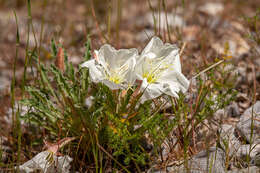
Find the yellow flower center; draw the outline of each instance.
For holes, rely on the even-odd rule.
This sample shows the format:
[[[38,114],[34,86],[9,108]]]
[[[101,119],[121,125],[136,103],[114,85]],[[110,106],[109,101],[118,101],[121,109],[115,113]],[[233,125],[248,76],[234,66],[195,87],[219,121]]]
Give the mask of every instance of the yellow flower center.
[[[155,83],[161,76],[163,72],[171,67],[171,64],[169,64],[165,61],[163,61],[163,57],[159,58],[153,59],[148,59],[144,60],[147,62],[144,62],[145,64],[143,68],[143,78],[146,78],[148,83]]]
[[[115,84],[119,84],[122,83],[123,79],[123,78],[118,75],[115,74],[113,75],[108,76],[107,80],[108,79],[110,81],[114,82]]]
[[[106,72],[105,76],[106,75],[107,80],[108,80],[116,84],[121,84],[123,81],[124,83],[125,77],[128,71],[129,66],[127,63],[125,64],[120,67],[115,69],[111,69],[111,68],[107,63],[107,66],[108,70],[104,72]]]

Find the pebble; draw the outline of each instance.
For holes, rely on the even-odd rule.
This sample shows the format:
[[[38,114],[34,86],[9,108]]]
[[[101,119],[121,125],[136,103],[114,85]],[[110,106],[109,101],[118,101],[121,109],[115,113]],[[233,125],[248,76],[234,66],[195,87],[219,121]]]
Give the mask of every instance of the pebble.
[[[224,10],[224,7],[222,3],[214,2],[209,2],[205,4],[199,8],[199,12],[200,11],[209,15],[215,16],[216,15],[220,13]]]
[[[260,172],[260,168],[259,168],[255,166],[250,166],[250,167],[242,169],[237,169],[228,171],[227,173],[259,173]]]
[[[224,124],[223,124],[220,129],[219,131],[220,135],[220,143],[222,147],[223,147],[225,151],[227,151],[229,156],[232,156],[240,147],[240,142],[236,136],[235,135],[235,129],[232,125]]]
[[[202,151],[194,156],[193,156],[191,160],[188,161],[188,165],[190,173],[200,173],[204,172],[219,173],[224,173],[225,171],[225,154],[221,149],[214,147],[212,147],[207,150]],[[184,172],[188,171],[184,168],[184,165],[180,166],[182,167],[172,167],[167,169],[169,173],[170,172]]]
[[[236,102],[233,102],[231,105],[227,106],[226,111],[228,116],[231,117],[239,117],[241,115],[240,112],[238,105]]]
[[[160,14],[154,14],[154,16],[153,15],[153,13],[149,13],[146,15],[146,19],[151,27],[152,28],[154,28],[154,17],[155,17],[156,22],[157,22],[156,24],[158,27],[159,25],[162,30],[167,30],[167,23],[170,28],[177,27],[184,27],[186,25],[184,20],[183,19],[181,15],[171,13],[167,13],[167,19],[166,21],[166,16],[165,12],[161,12]],[[160,20],[160,24],[159,22]]]
[[[250,160],[251,160],[256,157],[259,152],[260,154],[260,145],[256,144],[254,144],[250,146],[250,144],[245,144],[247,145],[241,145],[235,154],[237,158],[241,159],[242,160],[246,161],[248,156],[249,156]]]
[[[240,120],[236,126],[236,129],[239,133],[246,141],[250,143],[251,142],[255,143],[258,141],[260,141],[260,123],[259,119],[260,113],[260,101],[257,101],[254,105],[247,109],[240,118]],[[252,140],[251,137],[251,132],[252,134]],[[252,118],[252,114],[253,116],[253,121]]]

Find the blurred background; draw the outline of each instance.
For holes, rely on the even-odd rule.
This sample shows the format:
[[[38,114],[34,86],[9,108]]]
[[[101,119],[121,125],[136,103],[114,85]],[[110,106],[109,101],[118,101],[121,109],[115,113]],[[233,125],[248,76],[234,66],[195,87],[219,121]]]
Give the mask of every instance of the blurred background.
[[[28,0],[0,0],[0,103],[0,120],[3,121],[1,117],[8,117],[8,111],[10,108],[10,83],[12,79],[12,68],[15,56],[16,42],[16,31],[17,27],[14,12],[17,16],[20,40],[16,73],[17,85],[18,87],[24,68],[26,47],[28,44],[30,49],[36,48],[40,50],[42,62],[53,63],[50,53],[51,40],[54,39],[56,43],[62,44],[67,51],[69,56],[69,60],[76,66],[80,64],[84,51],[84,44],[89,34],[91,41],[92,49],[98,49],[103,43],[108,43],[118,48],[127,48],[136,47],[140,50],[145,46],[150,38],[154,35],[159,35],[164,41],[175,43],[180,47],[186,44],[182,57],[181,57],[184,74],[189,78],[193,76],[200,70],[215,62],[216,59],[227,52],[232,56],[231,61],[237,70],[238,76],[236,88],[242,95],[239,101],[241,110],[248,107],[250,103],[251,90],[255,74],[259,87],[260,73],[260,46],[260,30],[259,14],[260,0],[195,0],[191,1],[185,0],[69,0],[31,0],[31,19],[28,11]],[[259,98],[259,93],[260,87],[257,88],[257,98]]]

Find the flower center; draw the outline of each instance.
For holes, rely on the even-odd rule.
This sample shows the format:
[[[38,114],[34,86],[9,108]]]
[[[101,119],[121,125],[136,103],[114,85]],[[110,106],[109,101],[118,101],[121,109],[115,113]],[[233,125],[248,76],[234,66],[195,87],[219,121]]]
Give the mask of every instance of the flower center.
[[[117,84],[118,84],[122,83],[123,79],[123,77],[119,77],[121,76],[114,74],[116,75],[111,75],[108,77],[107,78],[108,80],[113,82]]]
[[[163,60],[164,57],[160,57],[162,58],[147,59],[145,60],[143,68],[143,78],[146,78],[148,83],[155,83],[161,76],[163,72],[169,68],[170,68],[171,64],[170,64]]]
[[[120,67],[115,69],[110,69],[112,68],[108,65],[107,64],[108,70],[104,72],[106,72],[106,76],[107,80],[108,80],[115,83],[116,84],[122,84],[120,83],[124,82],[125,77],[128,71],[129,66],[127,63],[125,64]]]

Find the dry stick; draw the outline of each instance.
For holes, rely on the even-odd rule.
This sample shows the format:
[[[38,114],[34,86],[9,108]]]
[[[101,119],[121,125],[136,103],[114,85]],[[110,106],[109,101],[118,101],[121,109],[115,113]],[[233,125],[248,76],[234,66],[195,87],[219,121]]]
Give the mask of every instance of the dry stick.
[[[104,35],[103,34],[99,26],[95,13],[93,0],[91,0],[91,9],[92,15],[94,19],[96,25],[97,31],[98,29],[98,34],[100,38],[100,39],[102,42],[103,43],[106,41],[108,41]]]
[[[107,34],[109,41],[111,37],[111,20],[112,6],[112,0],[108,0],[108,5],[109,3],[108,7],[108,11],[107,22]]]
[[[106,154],[107,154],[107,156],[111,158],[113,160],[127,172],[130,173],[126,167],[125,167],[121,164],[110,154],[97,142],[97,146]]]
[[[42,43],[43,39],[44,25],[45,20],[44,15],[42,15],[41,22],[40,37],[39,45],[38,54],[39,58],[38,56],[38,62],[40,66],[40,58]],[[47,0],[44,0],[43,3],[42,9],[43,7],[44,11],[47,4]]]
[[[119,46],[119,42],[120,44],[119,39],[119,32],[121,20],[121,11],[122,5],[121,7],[122,3],[121,5],[121,0],[117,0],[117,16],[116,31],[117,45],[118,48]]]
[[[154,10],[151,3],[151,0],[148,0],[149,7],[152,11],[153,20],[154,24],[154,34],[157,35],[157,29],[156,22],[156,18],[154,12]]]
[[[188,43],[184,42],[181,48],[180,53],[180,57],[182,55],[187,44]]]
[[[162,0],[162,5],[164,9],[166,22],[168,37],[168,38],[171,43],[170,30],[168,20],[167,10],[165,0]]]
[[[199,73],[191,78],[191,80],[195,79],[202,74],[206,72],[220,64],[224,62],[226,60],[222,59],[224,60],[221,60],[218,62],[212,65]]]
[[[161,33],[161,0],[157,1],[160,3],[158,4],[159,6],[158,21],[159,20],[158,24],[160,25],[158,25],[159,29],[158,27],[159,31],[159,37]]]
[[[253,95],[254,93],[253,98],[253,103],[257,102],[256,101],[256,74],[254,65],[252,64],[253,78],[253,87],[254,91]]]
[[[256,80],[255,69],[253,63],[251,62],[252,69],[253,73],[253,107],[251,115],[251,124],[250,131],[251,129],[250,134],[250,139],[249,143],[250,141],[249,153],[246,158],[249,164],[249,157],[247,157],[251,155],[251,153],[252,149],[253,150],[252,146],[253,144],[252,145],[253,138],[254,122],[255,117],[254,116],[254,105],[256,101]],[[248,169],[249,171],[249,166]]]

